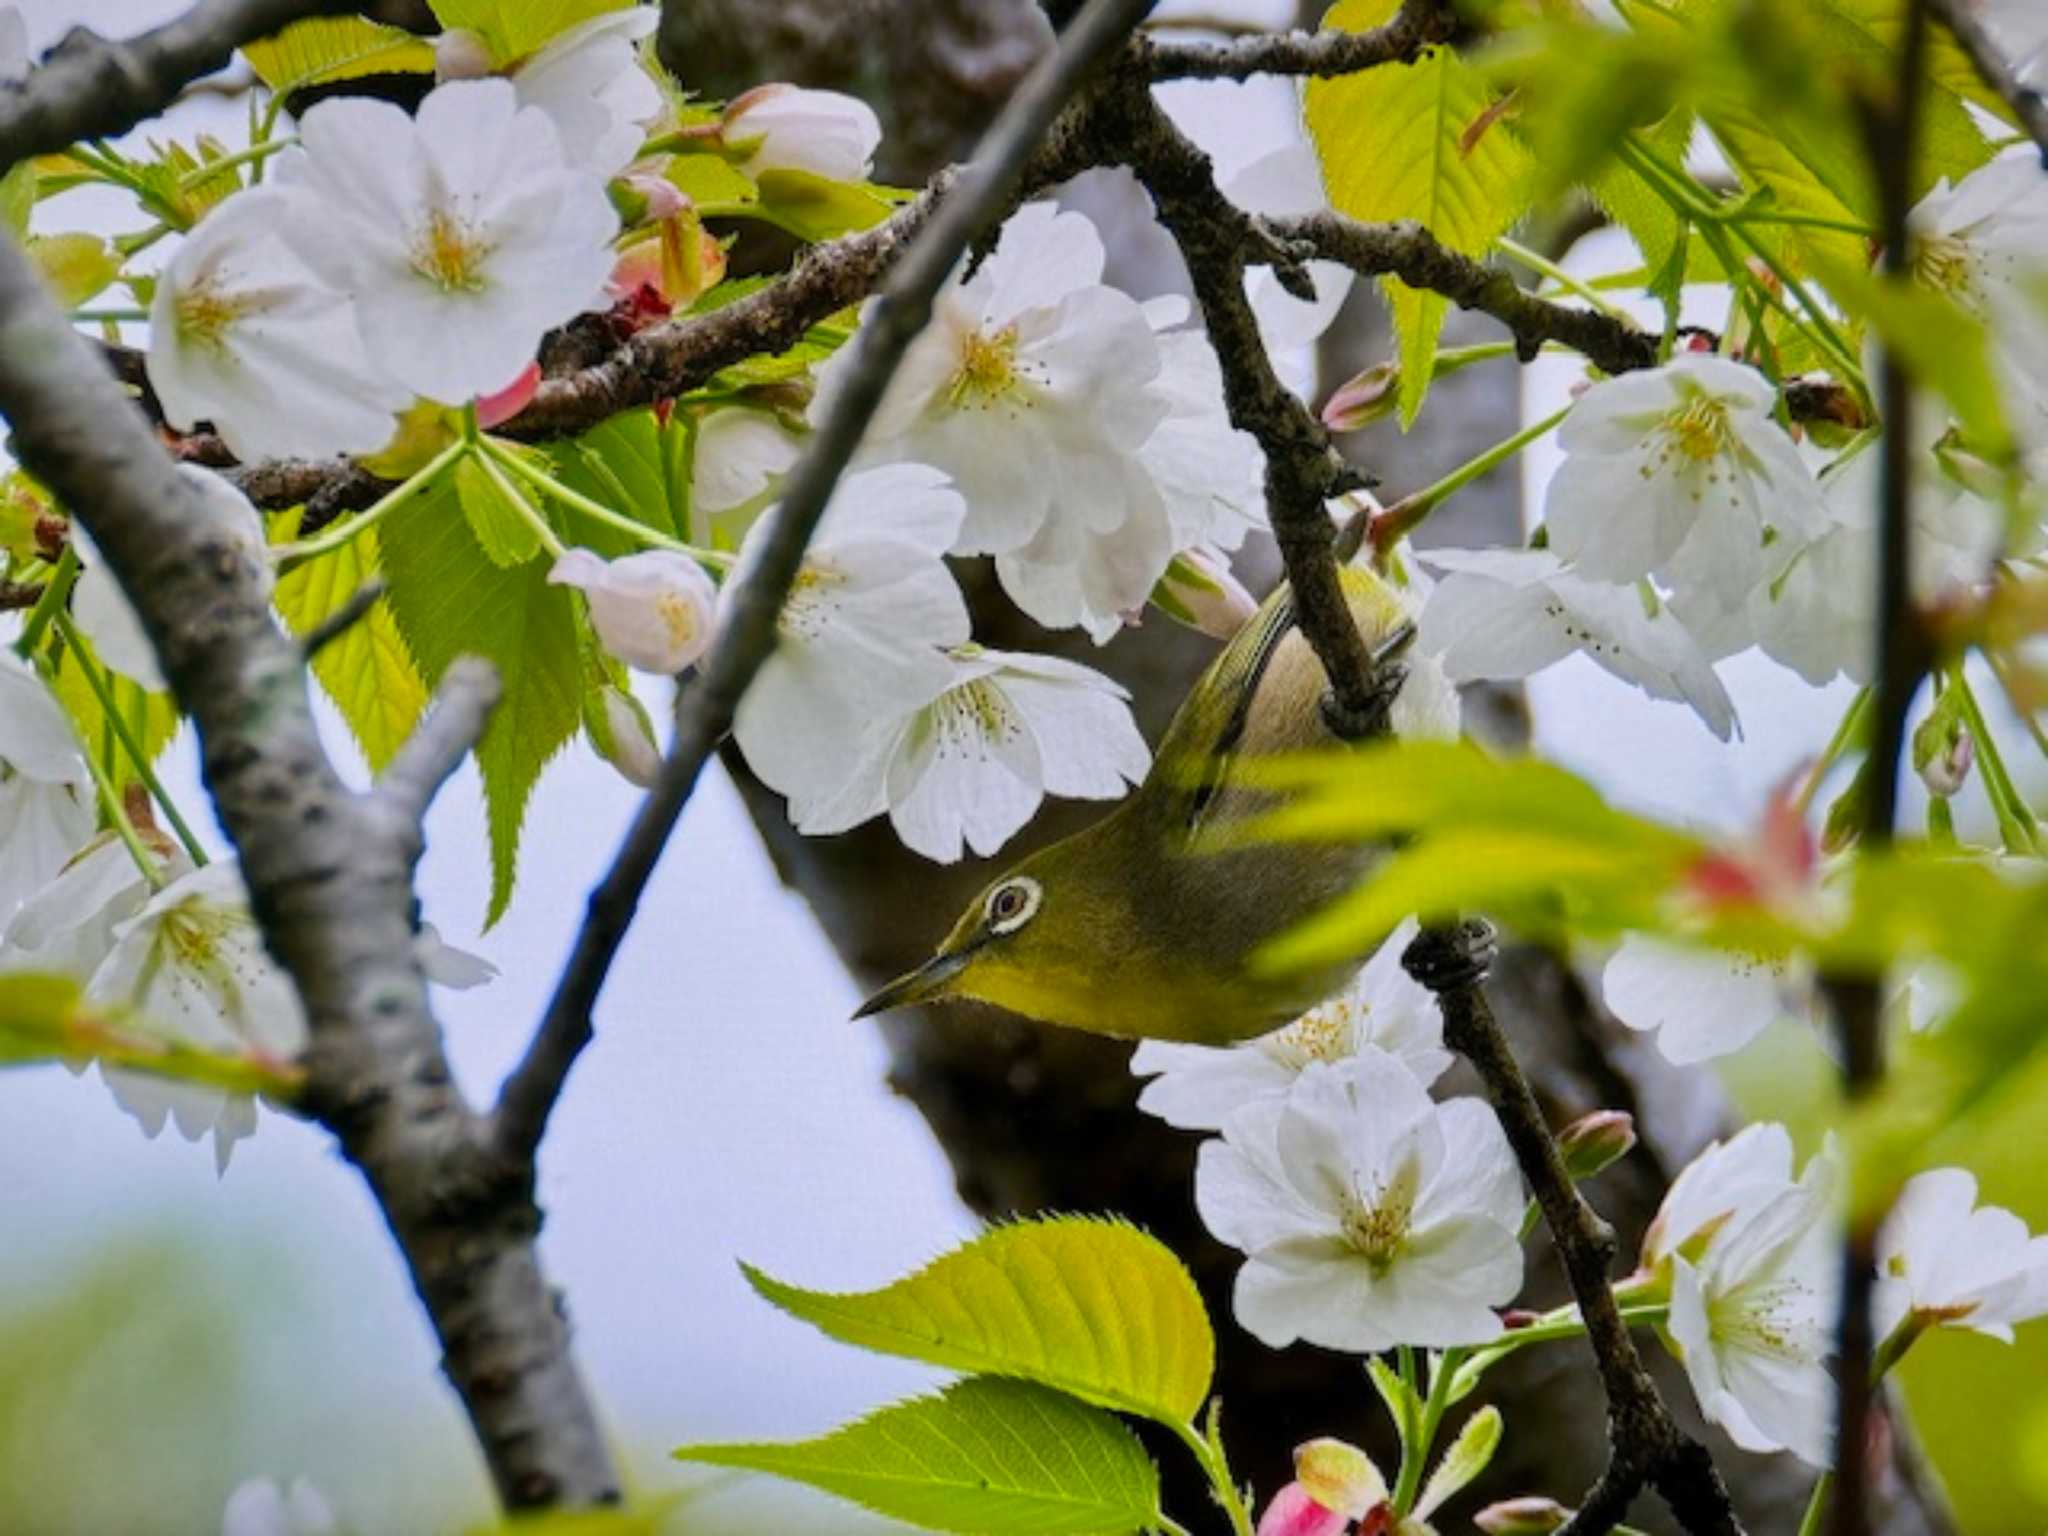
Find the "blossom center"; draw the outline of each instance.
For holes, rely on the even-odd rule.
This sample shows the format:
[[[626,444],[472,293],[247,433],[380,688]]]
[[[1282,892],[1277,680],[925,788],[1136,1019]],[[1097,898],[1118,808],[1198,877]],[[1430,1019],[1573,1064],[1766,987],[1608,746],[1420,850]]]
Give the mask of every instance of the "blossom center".
[[[1736,1289],[1710,1306],[1710,1332],[1723,1346],[1795,1362],[1805,1362],[1818,1356],[1799,1304],[1807,1289],[1797,1280],[1776,1280]]]
[[[1268,1054],[1285,1065],[1300,1070],[1312,1062],[1334,1062],[1348,1055],[1352,1044],[1354,1019],[1359,1010],[1350,998],[1337,998],[1324,1003],[1267,1039],[1263,1045]]]
[[[1680,409],[1666,416],[1663,427],[1667,439],[1676,450],[1695,463],[1707,463],[1726,452],[1733,437],[1725,407],[1718,401],[1706,396],[1697,396]]]
[[[780,617],[779,628],[785,637],[800,641],[814,641],[827,625],[833,608],[832,591],[846,580],[840,572],[814,564],[808,563],[801,567],[793,582]]]
[[[950,689],[935,702],[933,709],[938,752],[942,755],[980,754],[983,745],[1012,741],[1021,734],[1021,724],[1008,697],[988,679],[978,679]]]
[[[655,612],[673,644],[680,648],[692,643],[697,633],[697,610],[688,598],[678,592],[664,591],[655,597]]]
[[[1378,1275],[1384,1273],[1403,1252],[1409,1239],[1419,1184],[1419,1171],[1412,1159],[1404,1160],[1385,1184],[1378,1186],[1369,1197],[1354,1192],[1340,1196],[1340,1222],[1344,1239]]]
[[[487,286],[483,266],[491,250],[491,243],[464,221],[442,208],[432,210],[412,241],[411,260],[414,271],[445,293],[475,293]]]
[[[949,385],[948,398],[956,406],[985,402],[1009,392],[1017,383],[1018,373],[1016,359],[1017,329],[1013,324],[991,334],[977,329],[966,332],[960,343],[958,364]]]
[[[1966,242],[1953,236],[1926,236],[1916,241],[1913,254],[1913,270],[1919,281],[1938,292],[1947,293],[1968,289],[1970,270],[1969,250]]]
[[[176,333],[181,341],[194,346],[216,351],[224,350],[227,335],[239,320],[255,306],[251,296],[225,293],[211,283],[195,283],[177,295],[174,307]]]

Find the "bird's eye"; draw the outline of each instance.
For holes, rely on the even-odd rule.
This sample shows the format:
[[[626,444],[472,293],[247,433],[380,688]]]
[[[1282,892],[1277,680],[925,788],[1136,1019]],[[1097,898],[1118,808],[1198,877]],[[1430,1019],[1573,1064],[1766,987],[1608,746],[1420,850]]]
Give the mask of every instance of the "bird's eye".
[[[998,935],[1010,933],[1023,926],[1036,912],[1042,898],[1042,889],[1035,880],[1020,876],[1007,881],[995,888],[988,898],[985,911],[990,932]]]

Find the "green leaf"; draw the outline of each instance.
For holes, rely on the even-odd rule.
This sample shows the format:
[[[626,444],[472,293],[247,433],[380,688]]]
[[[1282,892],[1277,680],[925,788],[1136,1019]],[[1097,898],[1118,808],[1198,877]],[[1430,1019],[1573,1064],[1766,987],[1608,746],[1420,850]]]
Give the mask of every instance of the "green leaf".
[[[1044,1387],[1003,1379],[977,1378],[957,1383],[940,1394],[893,1405],[818,1439],[793,1444],[753,1443],[685,1446],[674,1453],[678,1459],[764,1472],[805,1483],[924,1529],[973,1536],[1125,1536],[1154,1526],[1159,1518],[1158,1474],[1133,1435],[1111,1416]]]
[[[760,194],[759,214],[802,240],[817,243],[872,227],[890,217],[894,206],[866,185],[832,180],[798,168],[762,171],[755,179]]]
[[[0,219],[17,238],[25,236],[38,195],[40,174],[36,160],[26,159],[16,162],[0,180]]]
[[[1942,394],[1978,450],[2001,460],[2012,450],[2013,439],[1994,364],[1992,339],[1984,323],[1948,296],[1911,281],[1882,279],[1859,267],[1822,269],[1831,291],[1853,313],[1868,321],[1918,381]]]
[[[398,629],[429,685],[461,654],[479,655],[497,666],[503,692],[478,748],[492,849],[493,879],[487,925],[502,917],[512,893],[520,833],[528,800],[545,765],[576,731],[582,717],[575,619],[566,589],[547,584],[545,561],[508,569],[495,564],[479,545],[461,508],[451,480],[443,480],[382,523],[383,561]]]
[[[381,773],[397,749],[411,734],[426,706],[426,691],[387,599],[378,601],[349,629],[323,646],[311,662],[314,674],[342,716],[374,774]],[[377,530],[371,527],[336,550],[297,566],[279,578],[273,599],[289,631],[301,637],[334,615],[378,572],[380,553]],[[286,514],[274,539],[294,538],[298,514]]]
[[[760,195],[754,182],[722,155],[708,152],[677,154],[661,173],[697,206],[713,206],[755,203]]]
[[[524,59],[557,35],[599,15],[630,8],[638,0],[429,0],[430,7],[445,29],[467,29],[483,37],[490,50],[494,68]]]
[[[123,259],[104,238],[86,233],[70,232],[29,238],[28,251],[43,279],[54,291],[59,303],[67,308],[81,305],[102,292],[119,276]]]
[[[868,1293],[834,1294],[797,1289],[744,1265],[748,1281],[769,1301],[848,1344],[956,1369],[1026,1378],[1102,1406],[1182,1425],[1191,1422],[1207,1395],[1214,1363],[1214,1338],[1198,1292],[1180,1260],[1152,1236],[1123,1223],[1079,1217],[1058,1217],[997,1227],[890,1286]]]
[[[539,532],[506,498],[503,492],[472,456],[459,460],[452,473],[454,490],[464,517],[486,555],[500,567],[524,566],[541,552]]]
[[[116,784],[132,782],[136,776],[126,753],[119,747],[96,694],[80,666],[81,657],[99,672],[117,709],[146,754],[154,761],[177,733],[182,718],[169,692],[154,693],[102,663],[82,632],[77,632],[80,650],[75,654],[67,642],[53,641],[48,650],[52,661],[54,692],[72,722],[83,748],[108,764]]]
[[[1418,219],[1446,246],[1473,256],[1483,255],[1524,211],[1535,178],[1529,155],[1502,124],[1482,122],[1497,104],[1486,78],[1448,47],[1435,47],[1412,64],[1308,83],[1305,95],[1306,122],[1322,163],[1333,207],[1361,221]],[[1390,278],[1386,282],[1400,344],[1402,421],[1411,424],[1433,377],[1434,356],[1448,301]],[[1399,0],[1340,0],[1326,16],[1325,27],[1362,31],[1391,19]]]
[[[1498,1449],[1503,1435],[1502,1416],[1496,1407],[1487,1404],[1465,1420],[1456,1438],[1428,1479],[1416,1504],[1415,1513],[1419,1519],[1426,1519],[1484,1472]]]
[[[669,538],[683,537],[688,499],[688,478],[674,472],[680,441],[687,429],[678,424],[663,425],[652,410],[639,410],[615,416],[575,439],[550,446],[550,470],[564,485]],[[647,548],[627,533],[608,526],[568,505],[558,503],[554,508],[567,541],[612,559]]]
[[[435,56],[430,42],[404,30],[354,16],[306,19],[292,24],[274,36],[246,46],[242,52],[260,79],[281,97],[307,87],[379,74],[433,73]]]

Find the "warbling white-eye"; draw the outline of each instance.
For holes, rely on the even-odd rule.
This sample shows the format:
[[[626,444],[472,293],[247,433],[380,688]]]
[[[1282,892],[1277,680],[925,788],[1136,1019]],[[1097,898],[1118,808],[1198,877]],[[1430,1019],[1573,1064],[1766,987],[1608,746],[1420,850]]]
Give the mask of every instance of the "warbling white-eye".
[[[986,887],[924,965],[888,984],[862,1005],[855,1017],[947,998],[976,999],[1025,1016],[1107,1035],[1224,1044],[1259,1035],[1288,1022],[1340,989],[1370,951],[1321,969],[1280,976],[1253,971],[1252,953],[1358,883],[1383,850],[1371,846],[1258,843],[1236,839],[1248,818],[1275,809],[1274,792],[1247,784],[1240,768],[1251,757],[1331,745],[1337,739],[1323,718],[1326,675],[1296,621],[1291,592],[1283,583],[1208,667],[1169,723],[1144,783],[1107,817],[1029,857]],[[1347,566],[1341,573],[1348,604],[1376,668],[1375,694],[1392,716],[1410,677],[1400,658],[1415,629],[1397,591],[1367,569]],[[1408,698],[1399,713],[1432,734],[1454,730],[1455,695],[1439,676],[1429,697]]]

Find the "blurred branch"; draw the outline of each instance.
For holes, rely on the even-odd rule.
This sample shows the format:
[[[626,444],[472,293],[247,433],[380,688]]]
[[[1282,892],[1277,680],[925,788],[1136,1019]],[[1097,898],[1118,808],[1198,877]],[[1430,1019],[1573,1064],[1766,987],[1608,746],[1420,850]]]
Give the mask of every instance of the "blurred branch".
[[[2044,163],[2048,165],[2048,100],[2041,91],[2023,82],[1992,36],[1981,15],[1968,0],[1931,0],[1930,10],[1952,34],[1982,78],[2012,110],[2041,153]]]
[[[163,111],[189,83],[228,65],[236,49],[308,16],[348,13],[359,8],[350,0],[204,0],[178,19],[129,40],[111,42],[82,27],[70,31],[23,81],[0,85],[0,170],[34,155],[57,152],[80,140],[114,136]]]
[[[1363,32],[1301,31],[1254,36],[1216,43],[1174,43],[1143,39],[1138,51],[1142,69],[1153,79],[1243,79],[1259,73],[1326,77],[1358,72],[1388,63],[1412,61],[1425,46],[1450,39],[1454,19],[1448,8],[1431,0],[1405,0],[1400,11],[1384,25]]]
[[[643,890],[707,761],[729,729],[739,699],[775,646],[778,619],[808,542],[905,351],[929,320],[933,299],[970,243],[1007,208],[1028,161],[1064,106],[1101,61],[1143,18],[1153,0],[1090,0],[991,128],[983,147],[896,266],[850,346],[843,386],[782,488],[773,528],[759,558],[731,595],[717,640],[700,677],[679,699],[675,736],[659,777],[636,816],[614,865],[594,892],[572,954],[529,1049],[504,1084],[494,1119],[499,1144],[512,1158],[531,1157],[577,1056],[592,1037],[592,1011]]]

